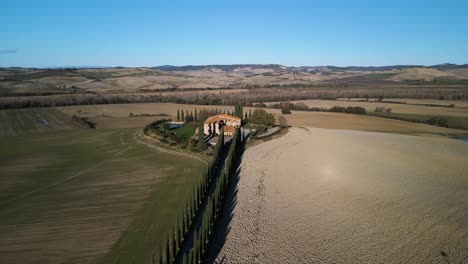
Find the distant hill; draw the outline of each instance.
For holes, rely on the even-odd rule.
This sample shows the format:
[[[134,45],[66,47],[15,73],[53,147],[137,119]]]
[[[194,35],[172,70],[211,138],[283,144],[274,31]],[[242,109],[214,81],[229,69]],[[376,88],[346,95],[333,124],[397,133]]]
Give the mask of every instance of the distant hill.
[[[0,97],[43,95],[122,93],[147,93],[223,89],[236,89],[272,87],[372,87],[379,87],[401,85],[468,85],[468,65],[444,64],[428,66],[408,65],[368,66],[350,66],[346,67],[328,66],[308,66],[290,67],[277,64],[234,64],[232,65],[197,65],[177,66],[167,65],[155,67],[98,67],[80,68],[76,67],[36,68],[4,67],[0,69]]]
[[[167,71],[193,71],[202,70],[219,69],[226,72],[230,72],[242,68],[248,68],[259,69],[257,68],[276,70],[287,68],[287,67],[281,65],[275,64],[234,64],[230,65],[195,65],[179,66],[165,65],[152,68]]]
[[[262,69],[268,69],[276,71],[285,71],[283,70],[294,72],[326,72],[349,71],[362,71],[366,72],[399,70],[413,68],[428,68],[441,70],[448,69],[455,69],[468,68],[468,64],[459,65],[447,63],[446,64],[442,64],[430,66],[416,65],[399,65],[377,66],[347,66],[343,67],[335,66],[308,66],[290,67],[277,64],[243,64],[221,65],[192,65],[180,66],[166,65],[154,67],[152,68],[167,71],[187,71],[208,70],[217,69],[228,72],[243,68]]]

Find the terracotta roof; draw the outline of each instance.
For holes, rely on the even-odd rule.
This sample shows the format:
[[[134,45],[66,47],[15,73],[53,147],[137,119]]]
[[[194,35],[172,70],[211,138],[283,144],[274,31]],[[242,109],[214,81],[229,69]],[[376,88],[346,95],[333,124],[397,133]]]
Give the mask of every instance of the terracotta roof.
[[[223,127],[224,129],[225,134],[226,132],[230,133],[234,133],[235,131],[235,127],[233,126],[225,126]]]
[[[224,114],[221,114],[213,116],[207,118],[207,120],[203,123],[213,123],[217,122],[221,120],[228,119],[233,119],[239,122],[241,121],[241,119],[237,117],[229,115]]]

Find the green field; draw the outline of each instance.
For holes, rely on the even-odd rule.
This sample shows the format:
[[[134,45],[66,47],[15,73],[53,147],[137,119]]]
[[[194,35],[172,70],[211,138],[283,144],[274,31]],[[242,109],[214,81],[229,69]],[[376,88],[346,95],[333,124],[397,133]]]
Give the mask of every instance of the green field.
[[[193,123],[188,123],[183,126],[175,130],[176,135],[182,138],[189,139],[195,134],[195,124]]]
[[[365,76],[369,78],[371,79],[380,80],[386,79],[397,75],[400,73],[373,73]]]
[[[82,128],[87,127],[82,123],[78,122],[62,112],[54,108],[31,108],[27,109],[22,109],[0,110],[0,137],[22,135],[43,132],[59,130]]]
[[[468,130],[468,117],[459,116],[455,116],[437,115],[438,116],[430,115],[417,114],[403,113],[384,113],[368,112],[368,114],[376,116],[396,119],[401,120],[413,122],[417,122],[426,123],[430,119],[434,117],[439,117],[445,119],[449,128],[461,129]]]
[[[0,137],[0,233],[0,259],[2,264],[17,263],[150,263],[152,251],[156,251],[160,239],[164,239],[178,216],[193,184],[199,177],[204,166],[204,162],[185,156],[159,151],[143,143],[136,138],[137,129],[115,129],[109,130],[75,129],[31,134],[27,136],[4,136]]]

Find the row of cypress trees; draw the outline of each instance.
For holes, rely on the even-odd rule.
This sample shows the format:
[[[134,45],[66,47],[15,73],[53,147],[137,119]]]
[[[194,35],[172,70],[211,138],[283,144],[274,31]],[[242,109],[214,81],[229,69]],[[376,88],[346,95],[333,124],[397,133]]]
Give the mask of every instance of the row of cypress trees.
[[[190,115],[191,116],[192,116],[194,121],[198,121],[199,119],[198,111],[197,110],[193,111],[190,111],[190,114],[188,110],[185,110],[185,113],[184,110],[177,110],[177,121],[185,121],[185,118]]]
[[[208,163],[206,170],[200,181],[194,187],[189,198],[172,231],[167,237],[165,243],[159,246],[158,263],[174,263],[178,255],[182,245],[189,236],[191,227],[194,223],[195,217],[199,214],[203,215],[201,224],[195,231],[190,251],[183,254],[182,259],[182,263],[200,263],[203,254],[206,250],[206,246],[213,231],[214,222],[219,213],[225,187],[223,187],[227,181],[228,175],[225,169],[221,168],[224,148],[224,132],[222,128],[216,145],[212,161]],[[229,153],[227,164],[231,164],[230,160],[234,157],[231,153],[232,146],[239,145],[238,140],[240,132],[236,131]],[[208,198],[209,191],[213,184],[217,184],[214,188],[214,192]],[[215,179],[216,173],[219,169],[223,170],[219,179]],[[157,263],[154,254],[152,258],[152,263]],[[202,206],[205,201],[207,206]]]
[[[241,119],[245,118],[243,116],[243,106],[241,104],[237,104],[235,105],[234,116],[235,116]]]
[[[195,111],[181,110],[177,109],[177,121],[185,121],[186,116],[192,116],[194,121],[200,121],[205,115],[205,117],[220,114],[226,114],[230,115],[235,116],[241,119],[246,119],[251,116],[251,109],[248,114],[247,112],[243,113],[243,106],[240,104],[236,104],[235,107],[234,111],[229,111],[231,110],[226,111],[226,109],[221,110],[219,109],[209,109],[211,110],[204,109],[200,111],[199,111],[195,109]]]
[[[231,144],[225,166],[222,171],[220,177],[216,183],[214,191],[211,196],[208,197],[208,206],[204,208],[202,223],[195,232],[194,241],[190,250],[183,255],[182,262],[184,264],[197,264],[202,263],[203,257],[206,253],[208,249],[209,243],[213,240],[216,221],[218,221],[225,204],[226,194],[230,183],[237,172],[238,162],[240,159],[242,144],[243,139],[241,135],[240,128],[237,128]],[[219,141],[217,146],[220,146]]]

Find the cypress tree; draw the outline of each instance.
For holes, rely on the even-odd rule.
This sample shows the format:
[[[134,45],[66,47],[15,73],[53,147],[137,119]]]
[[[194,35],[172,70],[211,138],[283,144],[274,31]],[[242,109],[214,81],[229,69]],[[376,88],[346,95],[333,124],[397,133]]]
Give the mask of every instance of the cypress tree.
[[[177,121],[180,121],[180,112],[181,111],[177,110]]]
[[[186,209],[185,216],[185,231],[183,232],[187,233],[189,228],[190,223],[190,219],[189,217],[190,213],[189,208],[190,204],[189,204]]]
[[[161,243],[159,246],[159,264],[163,264],[163,252],[161,247]]]
[[[252,112],[251,108],[250,110],[249,108],[249,118],[251,118]]]
[[[192,254],[193,260],[194,263],[198,263],[197,255],[199,246],[198,235],[199,230],[195,230],[193,240],[193,250]]]
[[[177,240],[176,229],[173,228],[173,252],[172,256],[174,260],[175,259],[177,255],[177,250],[178,246],[176,242],[177,242]]]
[[[181,120],[179,121],[185,121],[184,111],[182,109],[181,114]]]
[[[197,121],[198,121],[198,112],[195,108],[195,112],[194,115],[195,113],[194,120]]]
[[[238,117],[242,119],[243,115],[243,106],[241,103],[240,108],[240,117]]]
[[[181,227],[179,225],[178,236],[178,246],[179,250],[181,248],[181,244],[183,239],[182,234],[183,231],[180,229],[184,227]]]
[[[247,120],[248,118],[247,112],[245,112],[245,114],[244,119]]]
[[[194,191],[194,195],[193,208],[193,214],[192,216],[193,218],[198,208],[198,202],[197,187]]]
[[[204,236],[205,234],[203,226],[202,225],[202,229],[200,233],[201,238],[200,241],[200,257],[203,256],[204,249],[205,247],[205,243]]]
[[[190,225],[192,223],[194,215],[194,210],[192,206],[190,208],[190,217],[189,221],[190,219]]]
[[[204,123],[200,118],[199,125],[199,137],[198,141],[199,141],[198,143],[200,147],[201,147],[203,143],[204,145]]]
[[[177,241],[178,249],[180,249],[182,240],[182,231],[183,233],[182,221],[180,221],[180,217],[179,215],[177,222],[177,229],[176,227],[177,235]]]
[[[201,263],[201,256],[203,248],[202,249],[203,245],[202,240],[201,241],[202,230],[199,230],[198,235],[199,246],[198,249],[198,257],[197,259],[198,263]]]
[[[171,263],[170,248],[170,241],[171,240],[167,239],[166,246],[166,263],[169,264]],[[169,235],[168,237],[170,237]]]
[[[186,110],[185,116],[187,117],[189,114],[188,110]]]
[[[184,208],[182,215],[182,232],[185,236],[186,230],[186,214],[185,205]]]
[[[213,210],[211,222],[213,225],[216,217],[216,211],[217,213],[216,206],[216,197],[217,196],[213,197],[212,202],[212,210]]]

